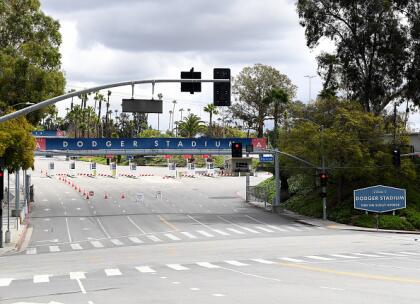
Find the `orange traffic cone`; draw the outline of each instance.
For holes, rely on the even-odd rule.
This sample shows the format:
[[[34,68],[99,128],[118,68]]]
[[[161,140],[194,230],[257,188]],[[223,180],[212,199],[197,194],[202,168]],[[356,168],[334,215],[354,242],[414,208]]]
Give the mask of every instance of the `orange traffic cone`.
[[[125,198],[125,194],[123,192],[121,195],[121,199],[124,199]]]

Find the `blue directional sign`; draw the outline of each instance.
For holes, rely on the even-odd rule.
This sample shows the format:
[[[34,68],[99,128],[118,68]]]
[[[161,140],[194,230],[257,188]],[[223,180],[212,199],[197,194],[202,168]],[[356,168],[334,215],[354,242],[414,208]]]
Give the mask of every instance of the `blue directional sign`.
[[[404,189],[397,188],[379,185],[371,187],[354,190],[354,208],[367,211],[381,213],[387,212],[399,209],[403,209],[406,208],[406,190]]]
[[[271,154],[260,154],[259,157],[259,161],[262,162],[273,162],[274,160],[274,156]]]

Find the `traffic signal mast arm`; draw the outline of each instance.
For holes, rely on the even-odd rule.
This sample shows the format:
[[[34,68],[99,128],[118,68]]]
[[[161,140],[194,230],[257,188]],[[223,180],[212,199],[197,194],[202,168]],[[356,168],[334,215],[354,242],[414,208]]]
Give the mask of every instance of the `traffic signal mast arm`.
[[[188,82],[192,83],[196,82],[205,83],[230,83],[230,79],[155,79],[153,80],[142,80],[130,81],[114,83],[103,85],[69,93],[45,100],[14,112],[0,117],[0,123],[25,115],[48,106],[56,103],[60,101],[86,94],[106,89],[125,86],[133,86],[139,84],[151,84],[153,85],[159,83],[179,83]]]

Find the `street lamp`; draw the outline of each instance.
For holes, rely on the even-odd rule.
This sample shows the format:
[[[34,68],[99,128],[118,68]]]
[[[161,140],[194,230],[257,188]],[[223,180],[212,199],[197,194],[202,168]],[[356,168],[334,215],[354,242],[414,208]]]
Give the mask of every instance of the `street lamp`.
[[[321,169],[323,174],[325,174],[326,173],[325,162],[324,139],[324,125],[322,124],[317,123],[314,121],[307,118],[294,118],[297,120],[303,120],[311,123],[319,127],[321,134]],[[327,201],[326,202],[326,198],[325,194],[322,198],[323,208],[323,220],[327,220],[327,209],[326,205]],[[322,193],[326,193],[326,185],[322,185]]]
[[[317,76],[313,75],[306,75],[303,77],[308,78],[309,84],[309,97],[308,104],[312,103],[311,102],[311,82],[312,78],[314,78]]]

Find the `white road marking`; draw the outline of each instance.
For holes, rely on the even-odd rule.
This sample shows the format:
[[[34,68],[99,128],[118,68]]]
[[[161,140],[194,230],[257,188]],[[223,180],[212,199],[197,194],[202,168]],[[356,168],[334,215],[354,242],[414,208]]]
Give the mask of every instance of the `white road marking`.
[[[196,264],[202,267],[209,268],[209,269],[213,269],[220,268],[220,266],[213,264],[212,264],[208,262],[197,262]]]
[[[186,236],[191,239],[197,239],[195,238],[197,237],[192,234],[188,232],[182,232],[180,233]]]
[[[212,293],[212,296],[219,297],[223,297],[226,295],[218,293],[214,293],[213,295]]]
[[[307,258],[315,260],[328,261],[334,260],[335,259],[318,256],[315,256],[311,255],[312,256],[304,256]]]
[[[107,276],[118,276],[122,275],[121,271],[117,268],[114,268],[110,269],[104,269],[105,272]]]
[[[291,258],[283,257],[278,259],[289,262],[298,263],[304,262],[303,260]]]
[[[373,254],[356,253],[351,253],[354,255],[356,255],[366,257],[372,257],[377,258],[381,257],[381,256]]]
[[[108,232],[107,232],[102,224],[102,223],[98,217],[95,217],[96,220],[101,229],[107,238],[111,238],[111,237]]]
[[[83,272],[70,272],[70,279],[76,280],[82,293],[85,294],[86,294],[86,291],[81,281],[81,279],[85,279],[85,273]]]
[[[47,229],[42,230],[45,232],[46,232],[50,231]]]
[[[195,291],[201,290],[198,288],[193,287],[191,288],[190,289],[190,290]]]
[[[147,235],[148,238],[154,242],[161,242],[162,240],[157,237],[153,235]]]
[[[179,281],[175,281],[171,283],[177,285],[181,283]]]
[[[202,235],[203,235],[207,237],[213,237],[215,236],[205,231],[201,230],[197,230],[197,232],[201,234]]]
[[[232,228],[225,228],[228,230],[237,234],[245,234],[245,233],[236,229]]]
[[[170,233],[167,233],[163,235],[167,236],[166,237],[170,239],[175,241],[179,241],[181,239],[176,236]]]
[[[343,291],[346,289],[332,287],[324,286],[320,286],[320,288],[325,289],[333,290],[338,291]]]
[[[61,251],[59,247],[57,246],[49,246],[49,251],[52,252],[57,252]]]
[[[340,254],[328,254],[331,256],[340,258],[351,259],[356,259],[360,257],[354,256],[352,256]]]
[[[401,254],[390,253],[384,252],[374,252],[377,254],[389,256],[392,256],[403,257],[407,255]]]
[[[213,229],[211,230],[221,235],[225,236],[229,236],[230,234],[218,229]]]
[[[169,264],[165,265],[172,269],[177,270],[186,270],[190,269],[186,267],[179,264]]]
[[[79,211],[82,209],[79,207],[77,207],[76,210]]]
[[[225,222],[230,224],[247,231],[255,234],[261,233],[257,231],[243,226],[237,224],[224,218],[220,216],[217,217]]]
[[[124,245],[120,240],[116,239],[110,239],[110,240],[113,244],[117,246],[121,246]]]
[[[271,261],[259,258],[255,259],[250,259],[253,261],[264,264],[276,264],[276,262]]]
[[[35,248],[27,248],[26,253],[27,254],[31,255],[36,254],[37,254],[37,249]]]
[[[287,232],[287,230],[279,227],[277,226],[271,225],[267,225],[268,227],[282,232]]]
[[[70,243],[72,243],[72,240],[69,227],[68,218],[66,217],[65,219],[67,232],[68,238]]]
[[[299,227],[297,228],[302,228],[302,229],[306,230],[310,231],[308,230],[313,230],[313,228],[307,226],[302,224],[296,224],[293,226]]]
[[[45,218],[44,221],[50,221],[50,218]]]
[[[49,277],[51,276],[49,275],[34,275],[33,278],[33,283],[48,283],[50,281]]]
[[[420,253],[408,252],[402,251],[404,252],[400,252],[398,253],[409,255],[420,255]]]
[[[139,272],[144,273],[155,273],[156,271],[150,267],[148,266],[137,266],[139,267],[135,267]]]
[[[322,230],[327,230],[327,228],[320,226],[315,228]]]
[[[253,229],[241,226],[242,229],[255,234],[259,234],[260,232]]]
[[[74,243],[70,244],[70,245],[73,250],[81,250],[83,249],[79,243]]]
[[[235,266],[247,266],[249,265],[238,261],[232,260],[226,260],[225,262],[228,264]]]
[[[105,246],[99,241],[90,241],[90,242],[92,245],[93,246],[96,248],[102,248]]]
[[[0,287],[5,287],[10,285],[10,283],[15,279],[11,278],[0,278]]]
[[[292,226],[288,225],[284,225],[283,227],[285,227],[285,228],[293,231],[297,231],[301,232],[302,230]]]
[[[48,211],[47,212],[51,210],[50,208],[45,208],[44,211]]]
[[[275,231],[259,226],[256,227],[256,228],[266,232],[272,233]]]
[[[128,237],[128,239],[134,243],[138,244],[143,243],[143,241],[136,237]]]

